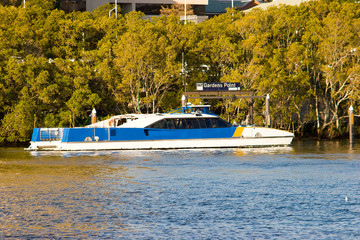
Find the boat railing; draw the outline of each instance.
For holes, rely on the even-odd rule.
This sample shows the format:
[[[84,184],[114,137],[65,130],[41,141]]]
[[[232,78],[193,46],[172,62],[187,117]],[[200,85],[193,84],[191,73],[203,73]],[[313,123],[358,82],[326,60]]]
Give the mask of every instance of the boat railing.
[[[40,131],[40,140],[43,141],[58,141],[62,139],[63,133],[64,128],[41,128]]]
[[[189,105],[176,109],[172,110],[166,113],[171,114],[175,114],[188,113],[188,114],[192,113],[196,113],[203,114],[201,113],[207,114],[216,115],[215,113],[210,110],[210,105]]]

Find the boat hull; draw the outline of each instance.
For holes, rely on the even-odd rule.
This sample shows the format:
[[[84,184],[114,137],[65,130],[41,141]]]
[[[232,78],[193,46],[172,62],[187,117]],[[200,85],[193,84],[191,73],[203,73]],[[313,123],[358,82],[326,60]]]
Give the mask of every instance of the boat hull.
[[[56,143],[52,142],[44,142],[39,144],[38,142],[31,142],[31,146],[27,150],[45,150],[76,151],[108,150],[129,150],[162,149],[180,149],[203,148],[231,148],[258,147],[281,146],[287,146],[291,144],[292,138],[288,137],[278,137],[274,138],[252,138],[230,139],[204,139],[182,140],[159,140],[137,141],[126,141],[104,142],[92,142],[88,143],[78,142],[67,143],[59,142]]]
[[[60,140],[39,140],[36,136],[35,130],[30,146],[27,150],[77,151],[108,150],[125,150],[148,149],[179,149],[202,148],[235,148],[258,147],[281,146],[287,146],[291,144],[294,135],[289,132],[270,128],[252,127],[232,127],[228,129],[212,129],[205,131],[178,131],[174,130],[170,131],[162,131],[150,129],[133,129],[118,129],[117,135],[112,137],[110,133],[111,129],[104,129],[104,133],[98,129],[85,130],[91,133],[100,133],[95,136],[80,135],[79,132],[85,132],[81,128],[72,130],[72,129],[61,130],[63,135]],[[105,134],[107,130],[110,134]]]

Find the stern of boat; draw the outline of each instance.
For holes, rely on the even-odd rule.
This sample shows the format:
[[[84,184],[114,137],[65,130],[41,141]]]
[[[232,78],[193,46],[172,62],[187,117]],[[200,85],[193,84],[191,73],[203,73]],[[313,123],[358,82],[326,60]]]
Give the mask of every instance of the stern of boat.
[[[32,138],[30,142],[30,146],[24,150],[34,151],[41,150],[56,150],[58,149],[62,139],[63,133],[64,128],[35,128],[33,131]]]

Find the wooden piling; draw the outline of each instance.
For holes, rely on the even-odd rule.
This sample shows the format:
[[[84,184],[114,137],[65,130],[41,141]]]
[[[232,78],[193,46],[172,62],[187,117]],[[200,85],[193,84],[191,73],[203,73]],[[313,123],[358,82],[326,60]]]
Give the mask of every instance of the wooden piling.
[[[253,98],[250,98],[249,101],[249,125],[253,125],[254,124],[253,113]]]
[[[93,108],[91,115],[91,123],[93,124],[97,122],[97,118],[96,113],[97,113],[95,108]]]
[[[354,118],[353,107],[352,104],[349,108],[349,135],[350,145],[354,145],[355,133],[354,122]]]
[[[265,104],[266,102],[266,127],[270,127],[271,125],[270,109],[270,98],[269,94],[267,94]]]
[[[183,95],[182,96],[182,100],[181,98],[182,103],[182,107],[185,107],[187,104],[187,100],[188,102],[187,96]]]

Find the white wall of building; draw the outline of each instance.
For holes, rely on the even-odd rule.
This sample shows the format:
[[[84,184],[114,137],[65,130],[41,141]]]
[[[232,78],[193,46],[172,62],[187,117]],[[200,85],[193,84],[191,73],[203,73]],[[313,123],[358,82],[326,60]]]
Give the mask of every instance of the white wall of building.
[[[93,11],[98,7],[106,4],[109,3],[109,0],[86,0],[86,11],[91,11],[91,12]]]

